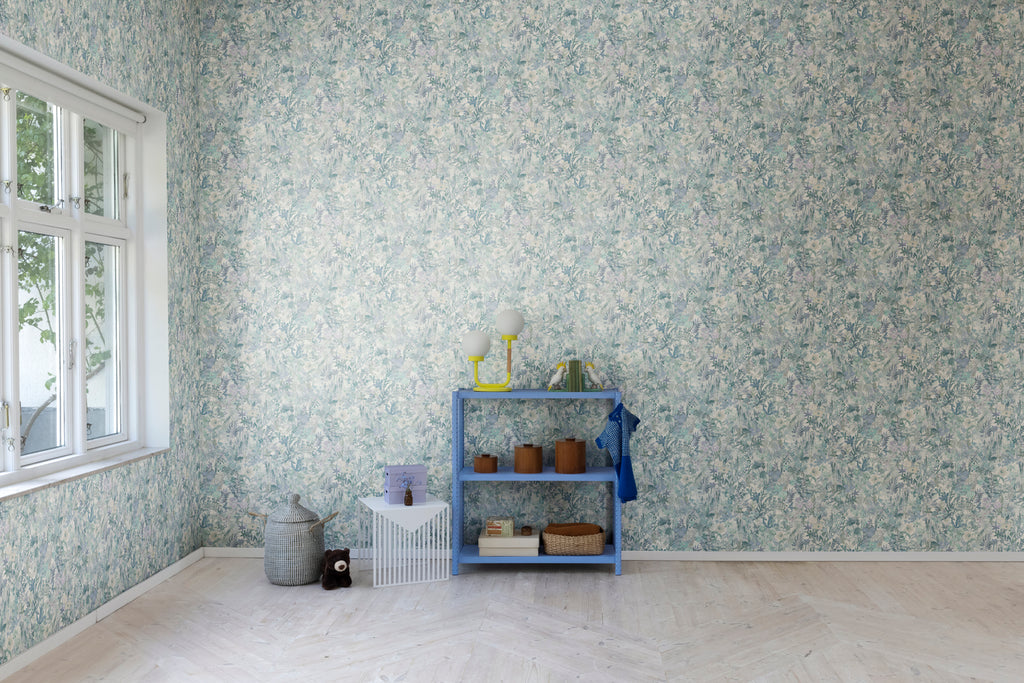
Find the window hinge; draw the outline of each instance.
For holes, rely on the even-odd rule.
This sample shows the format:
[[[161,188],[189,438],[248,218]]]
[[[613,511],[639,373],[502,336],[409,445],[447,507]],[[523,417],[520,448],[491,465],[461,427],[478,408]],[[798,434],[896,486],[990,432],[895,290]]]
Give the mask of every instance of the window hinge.
[[[72,339],[69,344],[68,367],[69,370],[73,370],[75,368],[76,360],[77,340]]]
[[[123,175],[123,198],[126,199],[129,197],[129,173],[125,172]]]

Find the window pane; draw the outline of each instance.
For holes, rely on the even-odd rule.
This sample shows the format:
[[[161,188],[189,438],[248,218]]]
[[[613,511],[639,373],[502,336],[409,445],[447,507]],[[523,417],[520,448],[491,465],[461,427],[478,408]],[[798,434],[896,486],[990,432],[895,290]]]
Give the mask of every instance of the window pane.
[[[65,404],[58,351],[62,347],[61,300],[60,262],[63,247],[61,238],[20,230],[18,239],[19,289],[19,366],[22,413],[22,454],[28,454],[62,446],[65,442],[64,426]]]
[[[84,123],[84,161],[85,209],[87,213],[114,219],[119,218],[118,211],[119,204],[116,199],[116,192],[118,172],[118,136],[116,131],[93,121],[86,119]]]
[[[56,106],[19,91],[17,95],[17,146],[18,168],[18,198],[42,204],[55,205],[57,175],[56,170],[55,143]]]
[[[85,281],[86,335],[85,357],[87,386],[87,438],[94,439],[120,432],[120,415],[119,310],[119,249],[115,246],[86,241]]]

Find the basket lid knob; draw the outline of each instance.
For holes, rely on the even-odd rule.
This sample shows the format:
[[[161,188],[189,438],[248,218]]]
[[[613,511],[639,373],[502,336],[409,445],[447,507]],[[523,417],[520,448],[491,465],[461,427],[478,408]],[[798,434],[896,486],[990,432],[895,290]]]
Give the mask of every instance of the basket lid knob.
[[[291,493],[288,497],[288,502],[275,510],[268,516],[268,521],[273,522],[284,522],[289,523],[315,521],[319,519],[317,513],[302,506],[298,502],[300,498],[299,494]]]

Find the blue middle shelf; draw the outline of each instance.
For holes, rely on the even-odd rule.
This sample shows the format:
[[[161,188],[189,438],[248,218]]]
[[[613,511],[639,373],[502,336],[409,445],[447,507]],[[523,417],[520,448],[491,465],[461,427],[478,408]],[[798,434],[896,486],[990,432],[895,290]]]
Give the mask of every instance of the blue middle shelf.
[[[555,482],[559,481],[572,482],[588,481],[601,482],[612,482],[616,479],[614,467],[588,467],[585,473],[571,474],[560,474],[555,472],[553,467],[544,467],[541,473],[517,473],[510,467],[499,467],[497,473],[485,473],[475,472],[471,466],[464,466],[460,473],[461,480],[466,481],[548,481]]]

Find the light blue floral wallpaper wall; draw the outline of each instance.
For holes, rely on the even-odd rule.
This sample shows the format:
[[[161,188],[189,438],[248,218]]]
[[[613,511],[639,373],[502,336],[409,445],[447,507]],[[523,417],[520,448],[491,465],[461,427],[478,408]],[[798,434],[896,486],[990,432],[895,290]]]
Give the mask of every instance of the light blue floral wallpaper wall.
[[[19,42],[168,114],[168,233],[172,447],[169,453],[0,503],[0,665],[201,546],[198,519],[198,482],[196,473],[198,349],[195,332],[197,324],[198,232],[195,173],[199,145],[196,118],[197,13],[192,1],[151,0],[5,0],[0,3],[0,31]]]
[[[394,2],[73,0],[69,3],[10,0],[0,5],[0,23],[14,38],[169,112],[173,447],[171,455],[0,504],[2,662],[197,546],[262,546],[262,531],[247,512],[269,510],[294,490],[317,512],[343,511],[328,527],[328,544],[353,544],[357,497],[379,492],[385,463],[426,462],[434,495],[449,497],[450,391],[469,382],[471,369],[457,348],[465,329],[493,330],[494,314],[508,306],[522,310],[528,323],[516,347],[516,385],[542,386],[559,359],[593,359],[642,421],[633,441],[639,500],[625,505],[624,549],[631,550],[905,550],[1022,551],[1022,322],[1022,206],[1024,18],[1016,4],[939,2]],[[515,442],[544,443],[569,435],[593,438],[603,429],[603,408],[486,405],[471,412],[467,449],[509,456]],[[471,490],[471,525],[496,510],[538,523],[602,515],[601,491],[557,486]],[[57,555],[82,547],[92,554],[93,580],[67,594],[50,590]],[[489,378],[501,373],[494,352],[481,371]],[[590,443],[591,463],[606,457]]]
[[[640,499],[626,505],[624,548],[631,550],[1023,550],[1021,509],[1022,245],[1022,8],[1016,5],[951,2],[569,2],[253,2],[202,5],[202,401],[204,534],[210,545],[260,545],[262,533],[245,512],[279,505],[289,490],[301,492],[314,510],[344,512],[328,529],[328,543],[351,543],[357,496],[379,492],[385,463],[428,462],[433,494],[449,496],[450,390],[469,383],[471,368],[457,350],[462,332],[476,325],[492,332],[497,310],[519,307],[528,322],[516,351],[516,385],[542,386],[557,361],[575,356],[594,361],[624,393],[627,404],[643,421],[633,441]],[[567,432],[592,438],[604,427],[601,415],[548,418],[539,407],[488,408],[471,415],[478,429],[467,447],[509,456],[515,442],[552,443]],[[471,491],[471,525],[491,511],[511,512],[524,521],[564,521],[600,513],[599,491],[497,486]],[[500,374],[499,358],[482,372]]]

